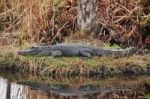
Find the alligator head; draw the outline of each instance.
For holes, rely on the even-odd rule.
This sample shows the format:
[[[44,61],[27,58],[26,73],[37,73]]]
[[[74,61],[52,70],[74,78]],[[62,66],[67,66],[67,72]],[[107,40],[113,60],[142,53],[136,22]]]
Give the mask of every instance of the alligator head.
[[[20,55],[39,55],[43,54],[44,55],[48,55],[48,54],[50,51],[50,46],[49,49],[47,47],[41,46],[36,46],[38,47],[33,47],[26,49],[17,51],[17,54]]]

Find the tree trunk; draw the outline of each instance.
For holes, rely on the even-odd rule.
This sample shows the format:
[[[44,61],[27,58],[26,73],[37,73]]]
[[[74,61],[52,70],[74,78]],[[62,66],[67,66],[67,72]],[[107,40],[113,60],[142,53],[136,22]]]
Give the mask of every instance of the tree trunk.
[[[78,27],[79,27],[81,31],[85,33],[86,32],[92,32],[92,31],[94,28],[96,24],[96,18],[97,20],[96,16],[96,12],[97,6],[96,8],[97,4],[96,6],[96,0],[80,0],[76,1],[78,2],[78,7],[77,11],[78,9],[77,21]]]

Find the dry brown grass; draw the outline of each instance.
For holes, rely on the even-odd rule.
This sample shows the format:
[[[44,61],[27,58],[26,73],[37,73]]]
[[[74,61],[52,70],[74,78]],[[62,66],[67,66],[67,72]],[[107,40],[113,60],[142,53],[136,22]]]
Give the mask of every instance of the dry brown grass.
[[[62,2],[58,6],[56,0],[25,0],[21,1],[17,0],[1,0],[0,3],[0,9],[1,7],[0,14],[0,26],[1,24],[0,30],[5,32],[20,31],[21,35],[21,39],[25,39],[31,42],[35,42],[35,41],[39,43],[43,42],[47,43],[51,43],[51,41],[55,41],[56,39],[62,41],[64,36],[69,35],[76,28],[77,0],[62,0]],[[114,34],[118,36],[117,37],[115,36],[116,39],[121,40],[120,42],[125,43],[129,43],[128,41],[133,39],[133,41],[138,41],[134,43],[141,45],[141,42],[140,35],[136,35],[139,34],[137,30],[138,29],[137,25],[140,24],[140,19],[142,23],[143,21],[144,11],[147,11],[148,14],[149,8],[146,9],[142,6],[147,3],[141,2],[140,4],[138,1],[130,0],[125,1],[119,0],[101,0],[101,2],[97,2],[98,4],[98,21],[102,22],[104,24],[118,31]],[[125,33],[121,34],[116,33],[120,33],[120,31]],[[106,40],[110,40],[111,37],[108,39]]]
[[[22,0],[24,1],[16,0],[1,0],[0,5],[1,5],[1,9],[0,14],[1,24],[3,24],[3,31],[7,32],[14,31],[19,31],[23,34],[21,35],[27,39],[31,39],[31,41],[34,41],[36,36],[40,31],[43,27],[48,27],[50,25],[50,21],[48,17],[48,14],[50,10],[54,9],[53,6],[54,5],[53,0]]]

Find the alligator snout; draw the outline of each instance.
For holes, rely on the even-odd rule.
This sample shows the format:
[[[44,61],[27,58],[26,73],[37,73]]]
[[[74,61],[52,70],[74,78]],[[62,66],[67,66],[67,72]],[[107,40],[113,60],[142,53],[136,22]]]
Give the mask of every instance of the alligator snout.
[[[24,55],[26,53],[23,51],[17,51],[17,54],[20,55]]]
[[[20,51],[15,52],[19,55],[21,55],[23,53]]]
[[[17,54],[20,55],[24,55],[28,54],[32,52],[30,49],[26,49],[28,50],[21,50],[17,51]]]

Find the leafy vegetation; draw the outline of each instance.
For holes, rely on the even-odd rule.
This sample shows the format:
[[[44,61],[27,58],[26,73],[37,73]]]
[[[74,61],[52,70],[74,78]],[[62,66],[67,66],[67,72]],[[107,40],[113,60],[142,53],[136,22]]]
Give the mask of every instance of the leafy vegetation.
[[[111,45],[113,44],[108,43],[104,43],[104,48],[108,48],[115,49],[121,49],[121,47],[119,45],[115,44]]]
[[[150,98],[150,94],[144,94],[144,97],[145,99],[148,98],[146,99]]]
[[[30,1],[26,0],[22,1],[14,0],[1,0],[0,3],[0,28],[2,32],[4,31],[3,35],[7,33],[10,33],[16,36],[17,35],[19,39],[18,38],[18,42],[25,40],[29,42],[42,43],[46,43],[48,44],[56,42],[63,42],[66,37],[71,35],[78,30],[77,27],[76,19],[77,11],[77,0],[42,0],[38,1],[34,0]],[[103,42],[114,44],[115,44],[117,39],[117,44],[112,47],[117,48],[119,47],[116,45],[119,45],[127,46],[134,45],[140,47],[145,44],[149,46],[148,40],[149,42],[149,37],[147,37],[148,31],[147,26],[149,26],[149,14],[150,10],[148,5],[150,1],[146,0],[133,0],[123,1],[119,0],[117,1],[113,0],[110,4],[109,0],[107,1],[103,0],[101,1],[97,1],[98,12],[97,13],[98,20],[98,24],[101,24],[99,28],[99,26],[96,28],[100,29],[102,25],[107,26],[100,34],[105,34],[107,35],[102,35],[96,36]],[[115,30],[114,32],[109,31],[110,29]],[[111,3],[113,3],[114,7],[111,7]],[[110,46],[106,44],[106,47]],[[109,11],[107,10],[105,9],[109,9]],[[78,39],[80,36],[79,34]],[[88,32],[87,35],[89,35]],[[5,41],[0,41],[3,42]]]

